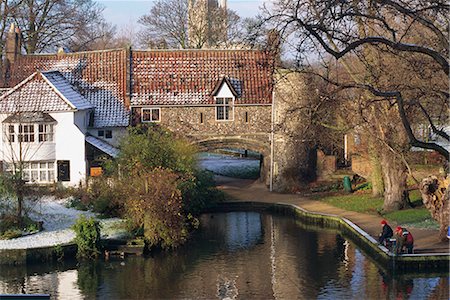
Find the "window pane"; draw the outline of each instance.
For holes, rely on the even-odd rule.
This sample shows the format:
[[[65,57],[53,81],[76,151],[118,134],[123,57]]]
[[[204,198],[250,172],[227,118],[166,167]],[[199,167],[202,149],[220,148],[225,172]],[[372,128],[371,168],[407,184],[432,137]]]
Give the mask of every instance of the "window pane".
[[[39,179],[38,175],[38,171],[33,171],[35,170],[31,171],[31,181],[38,181]]]
[[[142,112],[142,121],[146,121],[147,122],[151,121],[151,110],[149,109],[143,109]]]
[[[47,171],[40,171],[40,181],[47,181]]]
[[[98,132],[98,136],[101,137],[105,136],[104,135],[104,131],[103,130],[99,130]]]
[[[225,120],[229,120],[230,118],[230,114],[231,108],[230,106],[226,106],[225,109]]]
[[[224,118],[224,107],[222,106],[220,106],[216,108],[217,116],[217,120],[223,120]]]
[[[225,104],[229,104],[233,101],[232,100],[231,98],[225,98]]]
[[[48,181],[54,181],[55,177],[55,175],[54,170],[49,170],[48,173]]]
[[[109,138],[108,139],[112,138],[112,131],[110,130],[106,130],[105,133],[105,138]]]
[[[37,162],[33,162],[32,164],[31,162],[31,169],[38,169],[39,164]]]
[[[9,125],[9,133],[14,133],[14,125]]]
[[[222,98],[216,98],[216,104],[223,104],[224,103],[224,99]]]
[[[29,171],[23,171],[23,180],[28,181],[30,179],[30,175]]]
[[[151,120],[156,122],[160,120],[160,110],[158,109],[152,109],[152,113]]]
[[[46,169],[47,167],[47,163],[43,162],[40,163],[40,168],[42,169]]]
[[[48,167],[49,169],[53,169],[54,167],[54,162],[48,162]]]

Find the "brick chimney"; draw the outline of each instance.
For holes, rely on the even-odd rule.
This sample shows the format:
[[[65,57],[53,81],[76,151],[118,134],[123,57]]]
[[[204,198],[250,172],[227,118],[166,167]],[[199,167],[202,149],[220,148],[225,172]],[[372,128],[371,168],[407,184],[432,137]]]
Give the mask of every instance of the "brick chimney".
[[[17,28],[13,22],[10,27],[9,31],[6,36],[5,47],[5,58],[8,64],[14,64],[18,57],[21,53],[21,35],[20,31],[18,27]]]

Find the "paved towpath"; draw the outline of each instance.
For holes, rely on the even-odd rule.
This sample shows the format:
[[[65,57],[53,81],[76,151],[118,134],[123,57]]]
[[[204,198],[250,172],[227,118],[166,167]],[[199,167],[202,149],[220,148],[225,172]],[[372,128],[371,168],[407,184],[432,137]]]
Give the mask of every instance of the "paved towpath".
[[[294,204],[312,212],[332,214],[347,218],[372,236],[376,238],[381,230],[380,222],[382,218],[378,216],[344,210],[319,201],[309,199],[300,195],[290,194],[282,194],[273,192],[269,192],[265,185],[258,181],[237,179],[217,176],[216,180],[218,187],[237,201],[251,201],[277,203]],[[438,242],[438,230],[428,229],[424,229],[408,228],[414,236],[415,242],[415,253],[449,253],[449,242]],[[398,224],[390,223],[391,227],[395,228]]]

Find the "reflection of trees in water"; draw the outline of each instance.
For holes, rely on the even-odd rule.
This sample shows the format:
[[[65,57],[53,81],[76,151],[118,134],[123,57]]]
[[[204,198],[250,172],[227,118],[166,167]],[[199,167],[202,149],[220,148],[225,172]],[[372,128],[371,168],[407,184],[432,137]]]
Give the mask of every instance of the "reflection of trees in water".
[[[87,260],[81,262],[78,267],[78,274],[77,283],[78,287],[84,296],[88,298],[95,298],[97,294],[97,291],[102,281],[102,267],[101,263],[97,260]]]
[[[63,288],[72,289],[67,295],[77,294],[79,289],[85,298],[124,299],[173,298],[211,298],[238,295],[242,298],[266,299],[274,296],[283,299],[305,298],[368,299],[393,299],[397,297],[448,299],[448,278],[423,274],[408,275],[384,274],[351,243],[345,240],[336,232],[303,225],[289,218],[251,213],[240,213],[240,215],[228,214],[204,215],[202,229],[194,234],[192,240],[176,251],[156,253],[151,257],[129,257],[124,260],[114,258],[109,261],[81,262],[78,266],[76,261],[60,264],[41,264],[3,268],[0,272],[0,292],[19,293],[24,289],[28,292],[48,293],[61,295]],[[229,230],[236,231],[230,235]]]
[[[27,265],[7,266],[0,266],[0,294],[5,293],[11,294],[32,293],[47,293],[53,295],[58,294],[58,290],[65,287],[61,287],[60,274],[72,270],[76,268],[76,261],[72,260],[67,260],[66,262],[57,264],[50,262],[39,264],[41,263],[31,263]]]

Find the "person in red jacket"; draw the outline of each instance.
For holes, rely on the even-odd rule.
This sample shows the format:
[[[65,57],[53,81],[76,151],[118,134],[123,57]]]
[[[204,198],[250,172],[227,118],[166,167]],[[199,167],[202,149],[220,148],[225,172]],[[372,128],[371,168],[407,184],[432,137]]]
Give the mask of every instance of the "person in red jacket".
[[[396,237],[396,253],[398,254],[402,253],[406,250],[408,254],[412,254],[413,252],[414,243],[414,239],[412,235],[407,229],[403,228],[400,226],[398,226],[395,231]]]

